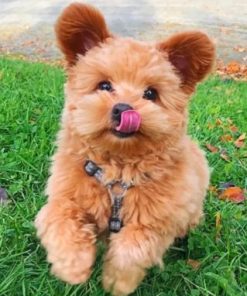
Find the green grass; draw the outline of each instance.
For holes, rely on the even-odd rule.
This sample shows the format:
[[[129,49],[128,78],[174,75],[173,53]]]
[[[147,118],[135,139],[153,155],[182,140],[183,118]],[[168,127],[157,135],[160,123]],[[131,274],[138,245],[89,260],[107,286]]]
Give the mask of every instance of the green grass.
[[[49,274],[49,267],[45,259],[45,253],[36,237],[33,222],[35,215],[45,202],[43,191],[48,174],[49,159],[53,152],[55,135],[58,129],[58,121],[63,103],[63,87],[64,75],[60,69],[41,64],[33,64],[25,62],[9,60],[2,58],[0,64],[0,186],[6,188],[11,202],[6,206],[0,208],[0,296],[45,296],[106,295],[101,286],[101,268],[102,256],[99,254],[92,278],[87,284],[74,287],[64,284]],[[246,202],[238,205],[220,200],[209,192],[205,205],[205,222],[190,234],[188,243],[170,249],[164,259],[165,268],[162,272],[157,268],[151,269],[145,280],[134,294],[140,296],[225,296],[238,296],[247,295],[247,215]],[[227,132],[227,118],[231,118],[240,131],[235,134],[230,132],[235,139],[240,133],[247,132],[247,96],[247,84],[228,80],[223,81],[218,77],[212,77],[199,86],[197,94],[191,105],[190,133],[203,146],[208,143],[225,148],[231,160],[227,163],[216,154],[207,153],[212,172],[212,184],[217,186],[222,181],[233,181],[237,186],[247,187],[246,173],[247,169],[246,148],[236,149],[232,143],[222,143],[219,137]],[[202,265],[196,271],[186,263],[188,258],[199,260]],[[219,117],[224,125],[209,129],[208,124],[214,124]],[[215,227],[216,213],[221,214],[221,225]]]

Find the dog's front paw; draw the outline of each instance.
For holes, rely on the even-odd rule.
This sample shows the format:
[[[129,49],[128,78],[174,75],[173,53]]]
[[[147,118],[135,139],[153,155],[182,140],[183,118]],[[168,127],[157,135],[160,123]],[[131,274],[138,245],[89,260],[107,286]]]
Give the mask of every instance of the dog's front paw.
[[[91,250],[85,250],[80,252],[68,253],[64,253],[62,257],[61,254],[56,254],[56,256],[48,255],[48,262],[52,263],[51,271],[55,276],[68,283],[73,285],[78,284],[85,283],[91,275],[91,267],[94,260],[95,252],[92,248]],[[60,257],[57,256],[60,255]]]
[[[128,295],[134,291],[145,276],[145,270],[137,266],[127,267],[125,268],[127,269],[119,269],[119,267],[112,262],[110,261],[109,261],[104,264],[103,277],[103,286],[105,290],[112,293],[112,295],[117,296],[124,296]]]
[[[37,232],[42,244],[47,250],[47,261],[52,264],[51,272],[60,279],[71,284],[78,284],[86,282],[90,275],[92,266],[94,264],[96,251],[95,240],[95,235],[90,224],[81,224],[75,219],[65,219],[66,210],[62,211],[60,207],[56,207],[52,204],[48,204],[42,208],[37,217],[35,223],[37,230]]]

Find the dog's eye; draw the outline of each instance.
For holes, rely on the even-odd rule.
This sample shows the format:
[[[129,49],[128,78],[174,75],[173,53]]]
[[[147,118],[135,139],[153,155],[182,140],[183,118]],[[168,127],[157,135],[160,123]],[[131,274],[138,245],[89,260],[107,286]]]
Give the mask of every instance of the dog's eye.
[[[109,92],[113,91],[113,89],[111,83],[108,81],[103,81],[98,84],[98,89],[103,91],[107,91]]]
[[[148,100],[155,101],[158,97],[158,91],[157,93],[156,89],[152,88],[148,88],[144,91],[143,98]]]

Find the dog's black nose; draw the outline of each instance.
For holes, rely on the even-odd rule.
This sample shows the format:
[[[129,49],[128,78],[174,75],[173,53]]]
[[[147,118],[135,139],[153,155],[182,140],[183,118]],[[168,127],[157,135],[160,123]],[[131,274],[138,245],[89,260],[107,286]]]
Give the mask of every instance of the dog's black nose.
[[[120,103],[115,105],[114,104],[112,111],[112,120],[115,121],[120,122],[121,118],[121,113],[128,110],[133,110],[133,109],[130,105],[122,103]]]

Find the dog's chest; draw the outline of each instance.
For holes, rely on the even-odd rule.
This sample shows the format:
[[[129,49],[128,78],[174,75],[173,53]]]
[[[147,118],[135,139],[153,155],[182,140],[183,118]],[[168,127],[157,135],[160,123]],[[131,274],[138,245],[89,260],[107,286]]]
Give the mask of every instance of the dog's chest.
[[[136,223],[138,218],[143,220],[141,216],[146,216],[146,212],[148,211],[149,203],[157,193],[154,189],[152,177],[151,178],[150,173],[133,166],[129,165],[121,168],[117,167],[112,167],[105,165],[98,165],[91,161],[90,161],[85,164],[84,169],[87,174],[86,179],[86,184],[84,184],[85,193],[82,201],[84,209],[93,216],[98,227],[99,232],[101,232],[108,228],[111,232],[119,232],[122,226],[130,222]],[[152,218],[152,213],[149,217]]]

